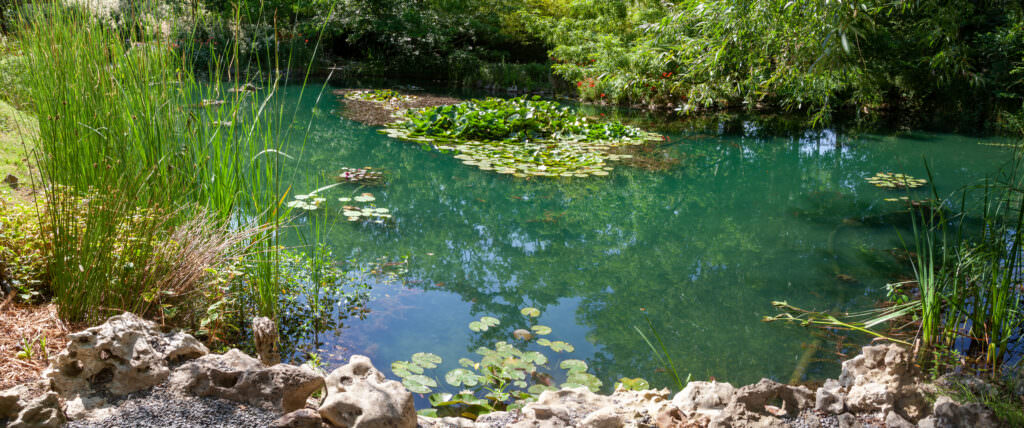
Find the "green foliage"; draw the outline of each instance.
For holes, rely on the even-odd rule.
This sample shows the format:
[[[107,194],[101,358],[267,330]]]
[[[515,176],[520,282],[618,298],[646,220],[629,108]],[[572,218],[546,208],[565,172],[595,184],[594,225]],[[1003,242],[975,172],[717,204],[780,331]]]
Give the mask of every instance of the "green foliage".
[[[480,359],[461,358],[458,363],[463,367],[450,370],[444,376],[445,382],[453,387],[465,389],[460,394],[434,393],[429,396],[433,409],[420,413],[431,416],[461,416],[474,419],[481,414],[518,408],[533,400],[544,390],[555,389],[553,377],[541,371],[550,362],[547,356],[537,351],[526,351],[504,341],[498,341],[491,347],[479,347],[475,352]],[[427,353],[417,353],[412,356],[411,361],[396,361],[391,364],[392,372],[403,380],[403,384],[412,392],[430,394],[438,383],[424,373],[428,369],[433,369],[443,362],[440,356]],[[576,359],[564,359],[557,365],[567,373],[561,387],[570,388],[585,386],[595,392],[601,388],[601,380],[588,372],[587,362]],[[486,316],[469,324],[473,332],[482,332],[501,324],[498,319]],[[552,350],[572,352],[573,348],[566,342],[546,342]],[[520,312],[529,320],[540,316],[540,311],[529,306]]]
[[[276,232],[289,212],[278,206],[281,190],[276,174],[284,157],[278,149],[282,112],[267,106],[276,82],[261,85],[272,89],[259,94],[222,90],[221,83],[232,89],[243,86],[236,74],[225,78],[223,67],[210,69],[212,84],[202,83],[166,38],[162,28],[152,28],[143,19],[123,27],[98,20],[83,10],[52,3],[35,8],[18,23],[17,39],[24,55],[25,81],[39,125],[38,166],[46,192],[44,224],[56,232],[52,241],[53,259],[48,268],[53,292],[63,316],[72,320],[98,320],[115,311],[128,310],[165,318],[180,311],[171,302],[204,288],[207,273],[241,250],[254,267],[243,287],[230,292],[250,295],[255,306],[248,311],[274,317],[280,296]],[[215,299],[220,290],[202,290]],[[246,126],[221,126],[242,121]],[[256,214],[238,216],[240,209]]]
[[[17,204],[4,200],[0,200],[0,276],[5,284],[12,285],[22,301],[31,301],[48,294],[49,281],[47,269],[51,261],[52,253],[50,247],[50,233],[40,222],[40,217],[33,206],[25,204]]]
[[[543,176],[584,177],[590,175],[606,176],[611,168],[604,162],[627,158],[631,155],[611,153],[614,148],[660,140],[661,136],[613,121],[594,121],[552,101],[541,101],[538,96],[531,99],[521,97],[510,99],[490,98],[469,101],[455,105],[432,107],[407,111],[403,122],[381,132],[393,137],[432,144],[439,149],[457,151],[455,158],[484,170],[491,170],[520,177]]]
[[[524,11],[526,22],[551,45],[555,73],[575,83],[585,99],[666,107],[686,113],[708,108],[768,108],[805,111],[817,121],[828,120],[835,109],[864,110],[898,108],[916,113],[941,112],[945,107],[976,121],[996,107],[1019,108],[1024,89],[1010,73],[1024,51],[1024,10],[1018,1],[837,2],[822,0],[806,2],[778,1],[697,0],[678,2],[572,0],[561,13]]]

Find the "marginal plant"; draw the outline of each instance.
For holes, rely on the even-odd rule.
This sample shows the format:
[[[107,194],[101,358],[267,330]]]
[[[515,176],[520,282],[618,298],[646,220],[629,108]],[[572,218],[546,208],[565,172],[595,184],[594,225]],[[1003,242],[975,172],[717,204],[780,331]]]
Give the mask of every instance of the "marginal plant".
[[[527,403],[535,400],[542,391],[557,389],[554,377],[546,372],[553,363],[542,351],[526,350],[531,342],[555,353],[574,352],[574,346],[562,341],[552,341],[543,337],[533,341],[534,336],[545,336],[551,333],[552,328],[532,322],[541,314],[536,308],[528,307],[521,310],[521,314],[530,321],[529,329],[516,330],[513,336],[516,342],[496,341],[493,347],[480,347],[476,349],[477,359],[461,358],[458,362],[461,367],[449,370],[444,377],[444,382],[453,387],[462,388],[461,392],[455,394],[443,392],[430,394],[429,400],[434,408],[419,412],[429,416],[461,416],[474,419],[481,414],[520,408]],[[426,374],[426,370],[434,369],[443,363],[438,355],[423,352],[412,355],[409,361],[394,361],[391,367],[394,374],[402,378],[404,384],[410,391],[429,395],[438,385],[438,381]],[[572,388],[584,386],[596,392],[603,385],[597,377],[587,372],[588,364],[580,359],[563,359],[556,365],[565,372],[564,380],[559,386],[563,388]],[[486,316],[469,324],[470,331],[485,332],[502,324],[497,318]]]

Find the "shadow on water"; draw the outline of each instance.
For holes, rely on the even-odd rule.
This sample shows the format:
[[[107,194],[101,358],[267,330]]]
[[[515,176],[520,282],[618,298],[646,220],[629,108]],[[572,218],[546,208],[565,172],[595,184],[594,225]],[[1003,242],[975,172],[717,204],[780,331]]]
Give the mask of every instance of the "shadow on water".
[[[418,351],[429,351],[444,357],[444,371],[479,346],[510,339],[526,305],[542,310],[540,322],[553,328],[554,335],[577,346],[569,358],[585,359],[608,388],[620,377],[645,377],[655,386],[670,386],[670,379],[633,328],[651,320],[683,375],[745,383],[765,377],[788,382],[808,346],[816,340],[808,330],[759,322],[764,315],[773,315],[772,299],[821,310],[854,310],[870,306],[885,294],[884,285],[907,274],[892,250],[902,247],[895,231],[907,229],[909,218],[895,203],[883,201],[894,194],[869,185],[864,178],[885,170],[925,177],[923,155],[931,162],[940,192],[948,192],[997,169],[1006,149],[979,145],[977,138],[917,133],[911,138],[787,127],[780,132],[768,126],[779,119],[665,123],[657,127],[672,140],[665,153],[683,162],[660,172],[620,166],[607,178],[524,180],[467,168],[447,155],[381,136],[374,128],[339,118],[337,100],[326,97],[315,109],[325,113],[312,118],[309,142],[294,169],[296,194],[310,191],[343,167],[370,166],[388,171],[387,187],[370,190],[341,186],[327,194],[329,212],[337,198],[369,190],[394,215],[393,225],[386,227],[337,221],[326,239],[340,259],[409,258],[403,283],[374,283],[367,320],[353,322],[325,341],[323,359],[331,365],[343,364],[352,353],[368,354],[381,369]],[[849,352],[863,339],[834,339],[813,354],[802,380],[837,375],[839,352]],[[482,336],[469,331],[466,324],[488,314],[503,323]],[[312,101],[285,96],[285,100],[312,112]],[[586,105],[583,112],[597,116],[603,111]]]

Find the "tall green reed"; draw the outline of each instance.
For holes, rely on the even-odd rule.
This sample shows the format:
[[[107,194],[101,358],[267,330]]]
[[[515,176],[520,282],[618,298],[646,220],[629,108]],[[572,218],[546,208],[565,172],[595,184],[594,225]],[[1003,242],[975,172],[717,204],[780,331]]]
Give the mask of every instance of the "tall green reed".
[[[198,78],[184,58],[197,46],[174,46],[155,24],[120,27],[93,17],[86,11],[54,3],[35,8],[20,24],[18,35],[26,54],[27,83],[40,124],[40,141],[36,155],[45,188],[45,220],[53,229],[54,262],[51,268],[54,295],[65,318],[94,321],[116,310],[146,311],[152,295],[164,293],[153,273],[154,248],[165,244],[175,228],[201,213],[211,212],[210,221],[234,230],[263,226],[245,240],[246,251],[257,273],[248,283],[261,315],[275,316],[279,297],[277,241],[289,213],[280,204],[288,190],[283,185],[283,135],[288,128],[284,105],[272,110],[274,96],[280,89],[280,75],[261,83],[262,91],[228,91],[243,86],[241,70],[228,49],[212,64],[205,81]]]

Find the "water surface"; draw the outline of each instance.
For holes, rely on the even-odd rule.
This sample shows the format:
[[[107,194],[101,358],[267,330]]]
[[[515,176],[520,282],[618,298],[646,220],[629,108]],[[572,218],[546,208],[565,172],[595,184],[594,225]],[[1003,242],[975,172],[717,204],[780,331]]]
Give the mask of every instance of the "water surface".
[[[885,295],[884,285],[908,273],[891,254],[902,246],[897,231],[907,232],[909,217],[899,204],[882,199],[902,195],[872,187],[864,178],[886,170],[926,178],[925,159],[930,164],[938,191],[945,194],[994,172],[1010,151],[988,144],[999,140],[920,132],[854,134],[835,130],[775,131],[756,118],[683,124],[661,123],[671,141],[667,154],[681,161],[677,168],[655,172],[620,166],[605,178],[524,180],[469,168],[450,156],[377,134],[376,128],[348,121],[335,114],[342,105],[332,96],[298,98],[294,91],[286,99],[302,112],[299,122],[312,124],[305,145],[297,139],[285,151],[301,158],[290,165],[295,193],[305,193],[325,184],[339,168],[370,166],[388,171],[389,185],[381,189],[334,188],[325,193],[331,227],[326,239],[340,259],[364,260],[409,258],[402,283],[376,283],[368,319],[347,321],[346,327],[323,337],[322,358],[332,367],[345,363],[350,354],[365,354],[390,375],[388,365],[420,351],[434,352],[446,360],[437,378],[477,347],[511,339],[512,330],[525,325],[518,309],[530,305],[543,311],[539,322],[553,328],[552,338],[575,344],[575,353],[552,357],[585,359],[608,388],[619,377],[644,377],[657,386],[671,386],[666,370],[634,328],[639,328],[652,339],[648,317],[681,374],[747,384],[763,377],[788,382],[807,346],[816,340],[808,329],[760,322],[763,316],[777,314],[769,302],[782,299],[802,308],[845,311],[868,308]],[[378,205],[392,210],[396,223],[389,228],[350,224],[338,213],[338,198],[367,190],[375,193]],[[819,379],[838,374],[838,351],[848,352],[865,339],[857,336],[842,346],[826,340],[800,379]],[[484,334],[470,332],[466,324],[485,315],[498,317],[503,325]],[[910,193],[910,197],[929,197],[930,187]]]

